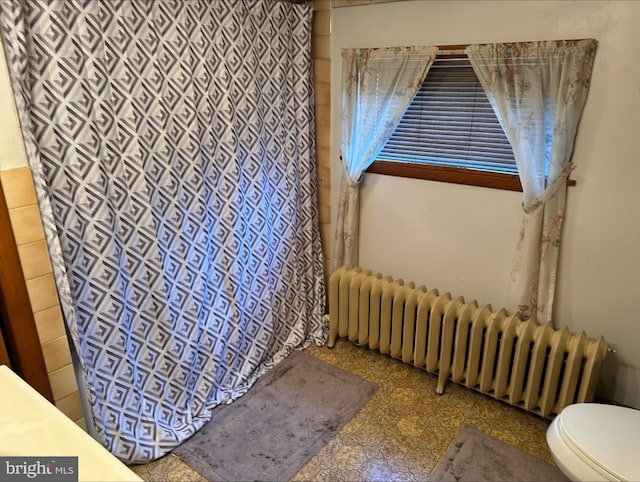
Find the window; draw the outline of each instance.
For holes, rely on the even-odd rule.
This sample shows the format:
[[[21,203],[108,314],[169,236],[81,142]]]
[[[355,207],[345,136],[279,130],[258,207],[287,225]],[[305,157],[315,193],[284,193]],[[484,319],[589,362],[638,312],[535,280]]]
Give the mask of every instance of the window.
[[[514,190],[521,190],[512,148],[468,59],[463,55],[440,55],[431,67],[423,84],[405,113],[398,126],[374,163],[367,172],[405,176]]]

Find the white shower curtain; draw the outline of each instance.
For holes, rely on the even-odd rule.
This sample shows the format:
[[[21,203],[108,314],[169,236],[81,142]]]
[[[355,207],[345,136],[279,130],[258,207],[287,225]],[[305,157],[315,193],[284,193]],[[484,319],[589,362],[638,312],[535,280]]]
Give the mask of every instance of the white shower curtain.
[[[242,395],[259,376],[295,349],[325,340],[322,256],[317,221],[311,46],[311,7],[269,1],[149,0],[145,1],[3,0],[0,4],[0,25],[29,160],[34,177],[63,312],[82,366],[97,435],[111,452],[126,462],[147,462],[172,450],[209,420],[213,407]]]

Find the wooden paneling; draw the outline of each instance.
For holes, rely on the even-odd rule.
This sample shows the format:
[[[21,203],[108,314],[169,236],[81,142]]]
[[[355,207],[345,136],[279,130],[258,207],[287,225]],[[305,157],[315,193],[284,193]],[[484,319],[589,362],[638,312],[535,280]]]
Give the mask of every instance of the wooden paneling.
[[[11,365],[9,357],[4,340],[4,338],[1,328],[0,330],[0,365],[6,365],[10,367],[11,367]],[[0,323],[0,329],[1,327],[1,321]]]
[[[14,371],[49,400],[53,402],[53,397],[38,335],[23,273],[3,191],[0,186],[0,328],[2,332],[9,360]]]

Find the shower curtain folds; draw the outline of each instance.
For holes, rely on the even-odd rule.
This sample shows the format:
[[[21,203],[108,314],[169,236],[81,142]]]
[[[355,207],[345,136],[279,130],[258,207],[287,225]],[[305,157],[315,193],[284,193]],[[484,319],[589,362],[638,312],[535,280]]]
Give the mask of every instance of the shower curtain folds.
[[[104,1],[1,0],[0,14],[3,42],[62,307],[86,383],[96,434],[110,451],[127,463],[147,462],[169,452],[209,420],[212,408],[242,395],[259,376],[295,350],[311,343],[324,343],[324,292],[321,249],[317,220],[310,7],[283,2],[186,0]]]

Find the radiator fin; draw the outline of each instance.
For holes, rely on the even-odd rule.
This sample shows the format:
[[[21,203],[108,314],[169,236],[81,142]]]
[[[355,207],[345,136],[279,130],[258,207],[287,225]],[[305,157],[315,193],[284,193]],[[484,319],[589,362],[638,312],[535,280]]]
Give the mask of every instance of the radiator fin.
[[[550,323],[538,325],[531,320],[523,321],[516,315],[509,315],[505,308],[494,312],[490,305],[479,306],[475,300],[467,304],[462,297],[453,298],[449,293],[440,294],[438,290],[432,290],[360,268],[344,266],[333,273],[329,283],[329,347],[333,347],[338,336],[438,375],[437,393],[443,393],[447,382],[451,381],[546,417],[559,413],[568,404],[593,401],[600,369],[606,353],[606,343],[602,337],[592,341],[585,334],[571,335],[567,329],[555,330]]]

